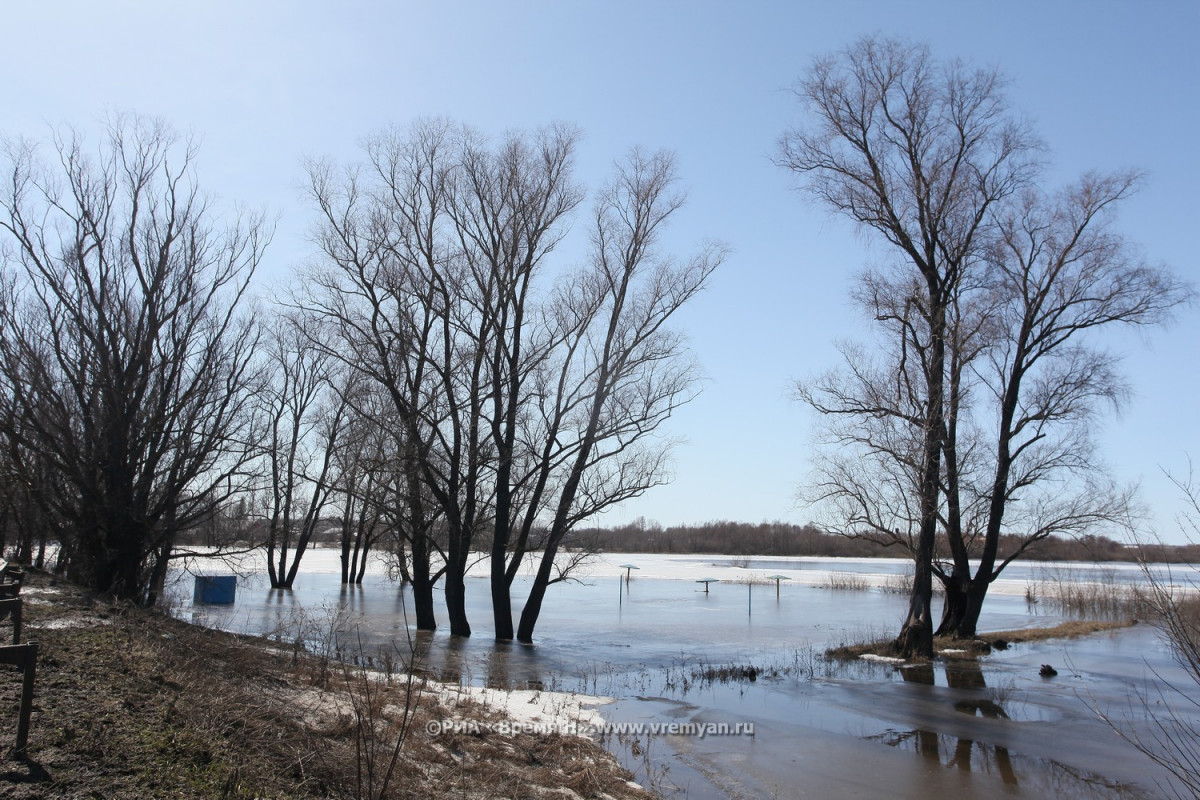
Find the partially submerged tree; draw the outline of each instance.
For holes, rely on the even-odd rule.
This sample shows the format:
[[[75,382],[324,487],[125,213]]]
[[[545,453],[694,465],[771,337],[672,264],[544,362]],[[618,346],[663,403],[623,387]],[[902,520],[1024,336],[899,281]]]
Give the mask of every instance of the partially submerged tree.
[[[478,333],[473,342],[482,356],[486,385],[481,385],[491,462],[488,471],[492,489],[490,565],[491,596],[496,639],[504,641],[514,638],[510,586],[526,552],[530,529],[543,510],[541,495],[549,469],[533,448],[542,449],[539,442],[530,442],[526,424],[532,399],[541,387],[534,386],[534,375],[560,344],[552,335],[539,337],[537,283],[544,278],[545,262],[566,232],[568,217],[584,195],[573,179],[572,168],[577,131],[558,125],[529,136],[510,135],[493,151],[475,134],[464,135],[455,156],[446,209],[456,235],[456,250],[470,282],[466,292],[478,306]]]
[[[476,532],[486,524],[487,500],[482,482],[488,451],[485,413],[486,353],[479,343],[489,332],[469,272],[452,247],[453,233],[447,210],[453,139],[448,123],[418,123],[408,133],[390,132],[368,142],[369,171],[351,167],[339,175],[330,164],[314,163],[309,166],[310,193],[320,212],[317,235],[323,258],[310,274],[308,293],[295,299],[296,304],[322,322],[312,341],[380,388],[388,398],[405,447],[406,486],[416,477],[436,501],[447,531],[444,566],[446,600],[452,635],[470,635],[465,603],[465,574]],[[418,619],[433,625],[431,545],[412,548],[412,580]],[[408,490],[403,495],[416,503],[426,495]],[[407,518],[428,518],[424,510],[414,508]]]
[[[945,577],[946,605],[940,633],[973,637],[987,589],[1007,565],[1047,535],[1081,534],[1126,519],[1129,494],[1113,486],[1097,465],[1090,434],[1100,404],[1117,404],[1125,393],[1114,355],[1096,346],[1092,337],[1098,331],[1122,325],[1141,326],[1163,323],[1173,308],[1187,299],[1191,292],[1165,269],[1148,264],[1112,228],[1114,207],[1136,187],[1136,174],[1090,175],[1052,197],[1029,191],[999,217],[993,247],[987,252],[983,288],[991,324],[981,357],[972,363],[990,400],[985,409],[993,438],[985,463],[988,480],[979,490],[978,564],[972,576],[968,543],[961,529],[947,526],[954,566]],[[1003,559],[997,559],[1001,535],[1010,530],[1022,536],[1022,543]]]
[[[696,396],[698,377],[680,334],[667,326],[672,316],[700,290],[725,257],[725,248],[712,243],[681,263],[658,253],[660,233],[684,200],[674,189],[676,174],[674,157],[662,152],[649,156],[634,151],[601,195],[596,208],[591,261],[587,270],[561,285],[552,302],[549,321],[563,341],[546,366],[534,441],[540,449],[535,458],[555,487],[549,497],[553,511],[539,565],[520,623],[517,640],[530,643],[548,585],[562,578],[555,560],[565,539],[580,522],[617,503],[640,494],[666,479],[666,459],[671,442],[657,438],[657,431],[678,406]]]
[[[1112,356],[1086,341],[1096,328],[1161,323],[1191,292],[1167,272],[1144,262],[1111,228],[1111,211],[1137,183],[1135,174],[1090,175],[1053,198],[1037,193],[1029,135],[1005,120],[995,73],[966,73],[958,63],[944,69],[945,83],[927,82],[932,69],[923,50],[867,39],[834,62],[820,62],[803,88],[825,132],[788,135],[784,142],[785,165],[813,175],[812,188],[828,205],[880,233],[918,268],[862,276],[854,297],[879,327],[884,348],[878,358],[851,344],[842,348],[846,366],[801,386],[800,398],[825,417],[832,443],[846,450],[825,456],[813,494],[839,510],[843,532],[906,548],[915,559],[917,576],[908,620],[897,644],[903,655],[929,654],[927,576],[937,577],[947,590],[940,634],[972,637],[988,587],[1009,563],[1052,534],[1078,534],[1125,517],[1130,495],[1109,482],[1095,458],[1088,429],[1100,404],[1117,402],[1124,392]],[[962,174],[959,184],[939,182],[946,174]],[[1006,537],[1012,550],[1001,559],[999,545]],[[934,244],[924,254],[914,243]]]
[[[254,435],[248,390],[256,384],[253,355],[257,332],[242,310],[248,282],[263,253],[269,232],[258,217],[220,226],[193,175],[194,146],[179,142],[161,121],[119,118],[109,126],[105,145],[91,155],[78,135],[56,139],[53,167],[41,162],[32,145],[9,142],[0,217],[7,291],[0,312],[0,378],[6,398],[1,432],[15,461],[13,467],[44,510],[60,521],[61,557],[70,575],[90,589],[123,598],[151,602],[161,589],[175,536],[208,518],[232,494],[242,490]]]
[[[340,379],[327,352],[310,347],[303,317],[281,313],[274,321],[265,341],[267,373],[262,390],[257,394],[267,431],[262,457],[268,481],[265,526],[268,575],[272,588],[292,588],[303,556],[313,536],[333,490],[332,472],[349,411],[344,387],[334,385]]]
[[[577,133],[563,126],[509,137],[493,148],[470,130],[429,121],[370,140],[368,177],[353,168],[337,177],[327,165],[310,169],[313,196],[322,212],[320,240],[327,260],[309,282],[317,291],[297,303],[324,320],[323,345],[383,389],[390,398],[403,443],[405,514],[410,531],[444,529],[444,548],[431,536],[411,538],[414,593],[435,549],[442,559],[452,634],[469,635],[463,580],[473,544],[490,529],[491,584],[496,637],[514,637],[510,588],[524,559],[540,549],[543,560],[516,637],[530,639],[547,585],[562,577],[554,557],[578,522],[665,479],[665,445],[655,433],[674,408],[694,395],[696,380],[680,339],[665,323],[702,285],[724,255],[717,246],[678,266],[654,250],[659,230],[682,202],[673,192],[674,159],[662,153],[649,158],[635,153],[599,202],[592,264],[551,288],[547,262],[582,195],[570,172]]]
[[[972,70],[960,63],[937,64],[925,48],[899,41],[867,38],[834,56],[818,60],[796,88],[797,97],[812,117],[812,126],[790,130],[781,140],[779,164],[805,177],[810,191],[822,204],[880,236],[901,258],[894,269],[911,293],[904,300],[906,331],[911,331],[917,381],[910,388],[919,413],[908,422],[920,437],[914,584],[909,611],[897,641],[898,650],[905,655],[932,654],[932,564],[938,521],[942,456],[946,433],[947,318],[965,269],[979,253],[993,206],[1023,187],[1031,176],[1033,139],[1006,111],[1000,77],[995,70]]]

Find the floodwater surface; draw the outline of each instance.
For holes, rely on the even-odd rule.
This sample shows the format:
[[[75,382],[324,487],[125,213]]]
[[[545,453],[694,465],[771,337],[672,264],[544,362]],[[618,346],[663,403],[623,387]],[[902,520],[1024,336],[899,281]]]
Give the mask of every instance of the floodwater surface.
[[[1162,682],[1186,687],[1188,680],[1153,627],[1141,625],[1078,639],[1016,645],[978,660],[948,658],[921,665],[827,661],[822,654],[831,646],[894,635],[904,615],[907,597],[877,580],[867,589],[831,589],[823,576],[844,574],[901,575],[904,562],[823,559],[785,560],[679,557],[691,569],[675,577],[632,577],[610,566],[591,579],[552,585],[531,646],[494,642],[487,578],[468,578],[468,612],[475,634],[468,638],[414,632],[411,592],[379,574],[368,575],[361,587],[342,587],[327,555],[289,591],[271,590],[259,572],[241,576],[233,606],[192,605],[186,573],[175,586],[175,604],[180,616],[212,627],[263,635],[379,664],[387,657],[415,665],[443,680],[496,687],[537,688],[610,696],[618,701],[599,709],[612,723],[683,722],[700,724],[753,723],[753,735],[624,735],[606,737],[606,743],[642,780],[666,795],[693,798],[748,797],[925,797],[948,791],[971,797],[1152,797],[1169,790],[1167,774],[1118,734],[1153,737],[1156,712],[1166,704],[1185,714],[1190,712]],[[999,630],[1052,625],[1061,622],[1015,590],[990,595],[979,629]],[[1097,566],[1057,570],[1089,581],[1114,570]],[[530,580],[524,576],[513,583],[514,611],[518,614]],[[764,571],[789,571],[790,580],[767,581]],[[1058,676],[1042,678],[1041,664],[1053,664]],[[1026,566],[1032,582],[1049,568]],[[438,620],[447,619],[438,593]]]

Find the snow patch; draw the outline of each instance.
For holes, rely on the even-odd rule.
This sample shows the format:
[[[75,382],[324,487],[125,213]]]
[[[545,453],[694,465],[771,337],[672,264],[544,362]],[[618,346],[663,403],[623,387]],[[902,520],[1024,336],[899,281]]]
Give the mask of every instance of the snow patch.
[[[886,663],[904,663],[905,659],[897,657],[891,657],[867,653],[869,654],[864,654],[859,657],[862,660]]]
[[[84,615],[63,617],[37,624],[29,624],[25,626],[31,629],[52,630],[59,630],[80,627],[88,628],[105,626],[111,624],[110,620],[91,616]]]
[[[614,698],[563,692],[523,689],[507,690],[468,686],[441,684],[428,687],[436,695],[443,706],[451,708],[464,701],[474,702],[503,715],[511,721],[523,723],[536,723],[564,730],[576,725],[600,726],[604,724],[603,718],[594,707],[614,702]]]

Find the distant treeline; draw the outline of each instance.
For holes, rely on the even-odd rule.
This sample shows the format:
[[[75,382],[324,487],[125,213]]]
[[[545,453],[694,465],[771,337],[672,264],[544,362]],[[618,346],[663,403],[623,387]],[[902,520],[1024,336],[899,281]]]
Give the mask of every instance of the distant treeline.
[[[898,547],[886,547],[867,538],[854,538],[828,533],[810,524],[803,526],[779,522],[753,524],[727,521],[665,527],[640,519],[626,525],[578,532],[590,545],[607,552],[688,553],[707,554],[845,557],[905,557],[906,553]],[[1200,545],[1169,546],[1153,545],[1136,548],[1106,537],[1089,535],[1076,538],[1050,537],[1031,545],[1023,558],[1051,561],[1137,561],[1141,556],[1152,562],[1200,563]],[[1000,555],[1003,559],[1026,538],[1013,535],[1001,538]]]

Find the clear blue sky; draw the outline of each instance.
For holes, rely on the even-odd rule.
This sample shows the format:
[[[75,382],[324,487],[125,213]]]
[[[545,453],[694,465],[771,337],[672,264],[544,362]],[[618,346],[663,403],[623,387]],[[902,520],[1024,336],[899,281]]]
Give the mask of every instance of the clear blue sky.
[[[666,524],[720,519],[809,521],[817,515],[794,498],[808,471],[813,421],[790,397],[794,380],[835,365],[834,339],[858,336],[865,324],[846,300],[849,276],[880,253],[845,223],[808,204],[770,159],[777,138],[798,113],[786,89],[814,58],[868,33],[895,34],[930,43],[936,55],[998,65],[1011,77],[1010,96],[1054,151],[1053,179],[1067,181],[1086,169],[1142,168],[1151,175],[1144,189],[1123,209],[1123,231],[1192,282],[1200,276],[1200,88],[1200,2],[1169,2],[696,2],[258,2],[6,2],[0,17],[0,133],[44,139],[51,125],[72,124],[88,129],[111,108],[161,116],[202,140],[199,172],[204,188],[226,202],[265,208],[280,220],[262,277],[281,282],[310,252],[305,233],[312,217],[300,194],[302,156],[356,159],[361,137],[420,116],[444,115],[495,134],[561,120],[577,124],[585,134],[578,161],[579,177],[594,188],[630,146],[675,149],[690,199],[671,235],[682,247],[703,237],[722,238],[735,251],[707,292],[680,318],[709,377],[704,394],[675,417],[671,432],[687,439],[676,453],[676,480],[608,516],[611,523],[643,516]],[[1187,452],[1200,464],[1199,379],[1200,314],[1193,308],[1166,331],[1113,340],[1137,394],[1121,415],[1108,417],[1099,433],[1103,455],[1121,480],[1138,481],[1163,533],[1169,537],[1178,504],[1159,467],[1183,470]]]

